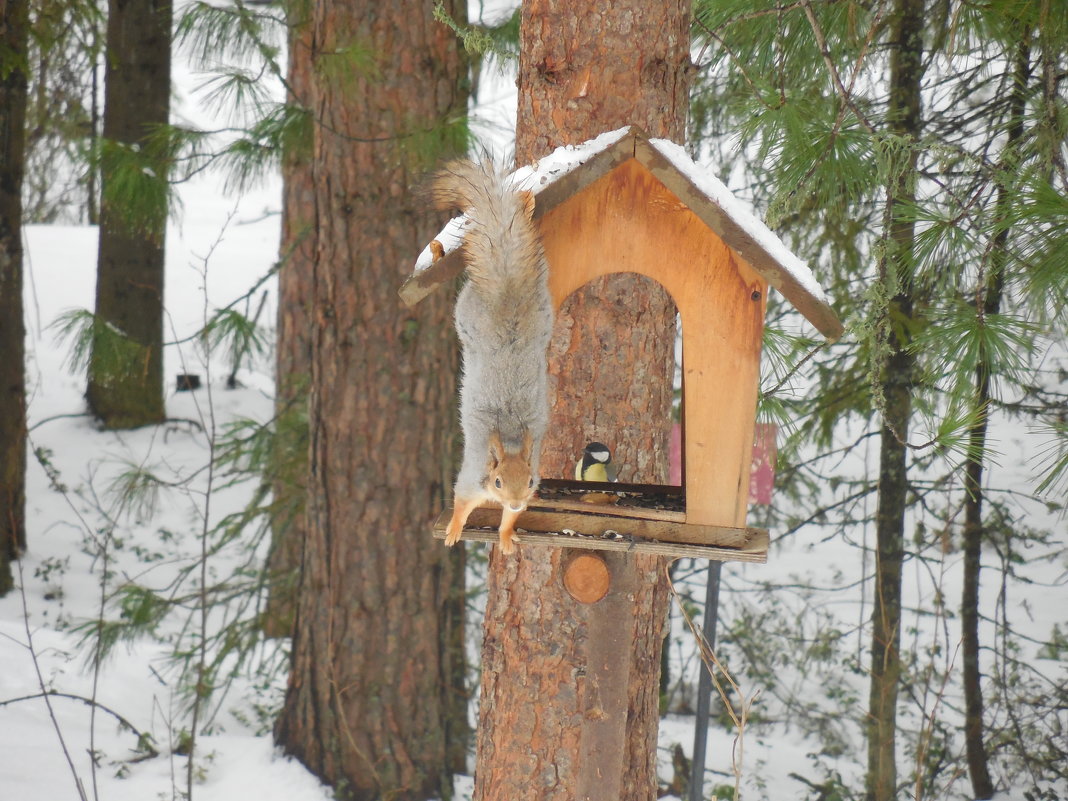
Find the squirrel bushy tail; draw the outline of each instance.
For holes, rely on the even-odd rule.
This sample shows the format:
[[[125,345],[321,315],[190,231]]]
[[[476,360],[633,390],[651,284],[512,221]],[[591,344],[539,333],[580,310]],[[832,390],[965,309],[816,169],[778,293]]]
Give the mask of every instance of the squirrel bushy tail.
[[[431,185],[431,196],[438,209],[461,208],[470,219],[465,229],[465,261],[468,278],[479,291],[522,296],[522,284],[543,279],[542,275],[531,275],[530,266],[544,264],[541,246],[532,222],[534,195],[528,191],[515,191],[508,183],[505,175],[492,162],[452,161],[436,174]]]

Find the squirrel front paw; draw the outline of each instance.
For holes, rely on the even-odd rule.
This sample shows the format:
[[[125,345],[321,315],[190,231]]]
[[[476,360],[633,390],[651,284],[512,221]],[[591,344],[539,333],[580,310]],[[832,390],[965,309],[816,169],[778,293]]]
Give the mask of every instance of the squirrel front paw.
[[[503,553],[507,555],[511,554],[515,552],[515,543],[520,540],[514,527],[521,512],[509,506],[505,506],[502,510],[502,514],[501,521],[498,528],[500,548]]]
[[[520,539],[513,528],[499,529],[499,545],[502,552],[507,555],[514,553],[516,549],[516,544]]]
[[[461,538],[464,527],[472,509],[476,506],[475,502],[458,499],[454,503],[454,507],[452,516],[446,530],[446,537],[443,543],[449,547],[454,546]]]
[[[446,535],[444,543],[447,547],[452,547],[460,540],[462,533],[462,525],[455,526],[451,520],[446,530]]]

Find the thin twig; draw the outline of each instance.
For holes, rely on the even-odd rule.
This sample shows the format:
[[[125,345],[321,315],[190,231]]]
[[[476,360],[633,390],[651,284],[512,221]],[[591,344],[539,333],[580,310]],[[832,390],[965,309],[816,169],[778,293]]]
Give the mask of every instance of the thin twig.
[[[108,598],[107,592],[109,559],[109,546],[113,527],[109,526],[103,531],[102,556],[102,564],[99,583],[100,593],[98,613],[96,624],[96,639],[93,655],[93,670],[91,696],[89,742],[91,774],[94,801],[99,801],[99,797],[96,768],[97,764],[95,739],[96,703],[102,658],[101,650],[103,646],[102,633]]]
[[[877,133],[877,129],[860,110],[856,105],[849,90],[843,84],[837,69],[831,56],[825,35],[815,15],[810,2],[802,2],[802,7],[809,22],[819,47],[821,56],[825,62],[834,84],[842,98],[842,102],[855,114],[858,121],[873,135]],[[865,49],[881,18],[881,9],[873,23]],[[860,68],[858,61],[858,69],[854,71],[853,80]]]
[[[80,413],[71,413],[59,414],[44,418],[36,422],[27,429],[29,433],[46,423],[65,418],[73,418],[92,417],[91,413],[87,412]]]
[[[761,393],[764,397],[768,397],[777,393],[790,379],[803,366],[822,350],[828,346],[829,342],[825,341],[813,348],[801,359],[794,365],[789,370],[777,384],[769,390]]]
[[[242,342],[240,348],[232,366],[232,370],[227,380],[227,389],[233,389],[237,387],[237,374],[242,361],[248,353],[250,342],[249,338],[245,338]],[[252,327],[255,328],[257,324],[266,303],[268,296],[268,292],[266,289],[262,294],[255,314],[251,321]]]
[[[870,121],[860,113],[853,99],[853,90],[867,54],[883,17],[883,8],[880,6],[869,28],[867,36],[854,64],[848,88],[842,87],[840,79],[830,59],[822,31],[815,20],[810,3],[804,1],[803,5],[820,46],[824,58],[832,72],[834,80],[842,95],[842,103],[823,151],[797,183],[796,187],[789,192],[791,196],[796,194],[800,188],[806,185],[823,160],[831,150],[845,121],[846,110],[852,110],[861,124],[874,136],[876,132]]]
[[[8,699],[0,701],[0,707],[24,701],[47,697],[60,698],[77,701],[89,706],[97,708],[110,715],[118,722],[119,726],[128,731],[138,739],[138,749],[144,753],[135,761],[158,756],[159,752],[152,746],[148,735],[137,728],[126,718],[118,712],[96,700],[81,695],[53,690],[46,691]]]
[[[207,485],[205,491],[199,555],[200,581],[198,597],[199,613],[199,640],[189,745],[186,770],[186,799],[192,801],[195,769],[194,760],[197,732],[203,700],[206,693],[207,633],[208,602],[207,587],[208,540],[211,532],[210,516],[212,491],[216,459],[216,423],[213,400],[210,353],[205,353],[204,368],[206,373],[207,403],[207,415],[194,396],[194,403],[207,437],[208,454],[207,475]],[[221,242],[229,225],[236,214],[236,209],[226,219],[216,239],[203,259],[202,274],[206,288],[209,260]],[[207,325],[209,314],[208,296],[205,291],[203,308],[204,324]],[[184,355],[179,351],[184,370]]]
[[[83,784],[68,749],[49,697],[49,692],[42,674],[33,641],[32,633],[29,622],[29,615],[25,589],[23,570],[21,559],[17,561],[19,576],[19,587],[23,611],[23,620],[27,641],[27,647],[30,654],[40,688],[52,723],[75,784],[79,798],[83,801],[88,801]]]

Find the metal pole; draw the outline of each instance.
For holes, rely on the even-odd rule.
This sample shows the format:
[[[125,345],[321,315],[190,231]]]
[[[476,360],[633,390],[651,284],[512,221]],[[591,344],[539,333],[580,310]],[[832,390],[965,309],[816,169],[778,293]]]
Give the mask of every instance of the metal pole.
[[[695,732],[688,801],[704,801],[703,787],[709,718],[710,696],[712,687],[711,676],[701,659],[695,720]],[[717,620],[720,579],[722,562],[710,560],[706,586],[705,609],[702,627],[704,637],[710,647],[714,649]]]

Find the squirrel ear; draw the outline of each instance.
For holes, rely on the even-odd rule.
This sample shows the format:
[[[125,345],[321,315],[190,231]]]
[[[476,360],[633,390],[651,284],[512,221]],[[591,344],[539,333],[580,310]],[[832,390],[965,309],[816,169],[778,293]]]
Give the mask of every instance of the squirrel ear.
[[[495,430],[491,432],[489,439],[490,461],[490,470],[495,469],[499,463],[504,459],[504,447],[501,440],[499,432]]]
[[[535,207],[535,197],[533,191],[525,190],[518,193],[522,204],[525,216],[528,221],[532,220]]]
[[[533,449],[533,438],[531,432],[528,430],[524,432],[522,451],[523,458],[529,465]]]

